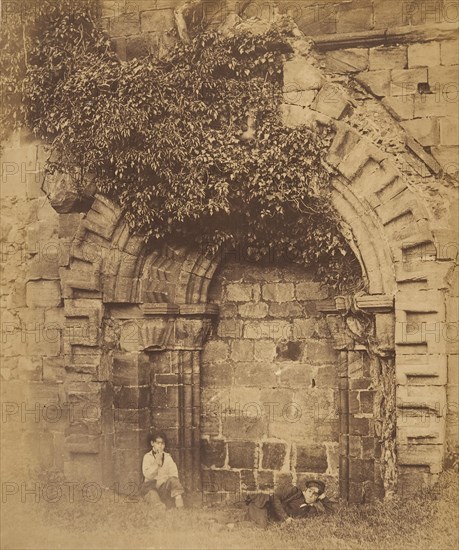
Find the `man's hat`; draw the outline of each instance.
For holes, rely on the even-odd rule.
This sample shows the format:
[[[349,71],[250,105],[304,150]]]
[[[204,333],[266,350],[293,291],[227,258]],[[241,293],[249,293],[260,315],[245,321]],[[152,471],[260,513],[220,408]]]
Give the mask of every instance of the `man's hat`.
[[[319,491],[319,495],[323,494],[325,491],[325,483],[320,480],[305,480],[304,483],[305,488],[316,487]]]

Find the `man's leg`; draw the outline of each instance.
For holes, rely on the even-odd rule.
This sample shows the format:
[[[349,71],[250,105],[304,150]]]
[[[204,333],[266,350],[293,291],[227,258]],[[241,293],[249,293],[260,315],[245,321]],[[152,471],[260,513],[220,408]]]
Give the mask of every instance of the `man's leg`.
[[[152,490],[156,490],[156,481],[145,481],[142,485],[139,490],[139,495],[144,498],[146,494]]]
[[[183,500],[182,496],[184,492],[183,486],[181,484],[178,478],[174,477],[171,477],[157,489],[160,496],[163,501],[167,503],[170,499],[174,499],[176,508],[180,508],[183,507]]]

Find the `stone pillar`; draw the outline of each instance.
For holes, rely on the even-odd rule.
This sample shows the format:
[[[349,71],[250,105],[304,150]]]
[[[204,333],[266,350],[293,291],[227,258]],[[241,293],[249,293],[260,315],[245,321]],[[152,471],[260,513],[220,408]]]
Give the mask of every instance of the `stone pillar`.
[[[339,410],[340,426],[339,449],[339,485],[341,498],[349,500],[349,391],[348,362],[347,351],[340,351],[339,374]]]
[[[372,499],[376,496],[382,497],[384,492],[383,476],[385,464],[381,464],[381,441],[388,439],[392,449],[395,445],[395,432],[389,429],[391,420],[395,421],[395,405],[393,388],[395,383],[395,374],[392,369],[382,372],[383,366],[377,355],[390,356],[393,366],[393,337],[394,317],[392,313],[393,299],[382,295],[374,296],[369,295],[357,297],[354,301],[348,297],[339,297],[335,299],[323,301],[318,309],[332,315],[327,319],[333,328],[336,343],[335,348],[340,351],[339,372],[340,458],[339,483],[341,497],[349,502],[362,503]],[[350,331],[346,330],[342,314],[348,315],[354,308],[373,314],[375,319],[376,340],[379,345],[373,349],[356,342],[361,339],[356,332],[353,338]],[[368,341],[373,334],[362,334]],[[354,330],[358,330],[359,323],[354,322]]]
[[[132,494],[135,487],[140,485],[143,481],[141,466],[143,455],[147,447],[147,438],[150,421],[150,370],[149,357],[144,352],[137,352],[115,351],[112,360],[114,407],[114,479],[119,491],[123,493]]]
[[[180,305],[180,315],[171,320],[172,326],[168,339],[164,343],[162,352],[153,354],[151,383],[153,396],[151,406],[152,428],[164,430],[168,438],[169,445],[177,460],[181,476],[188,491],[200,490],[200,374],[201,352],[210,328],[210,317],[219,311],[214,305]]]
[[[119,307],[111,313],[121,321],[120,334],[120,346],[122,351],[113,353],[113,371],[115,418],[115,449],[118,459],[115,478],[122,484],[123,480],[141,481],[141,457],[149,449],[147,438],[149,431],[158,430],[165,432],[168,442],[168,447],[179,468],[180,476],[187,490],[191,491],[200,489],[200,374],[201,352],[211,325],[210,317],[217,314],[218,308],[212,305],[170,304],[155,303],[138,306],[127,306],[123,313]]]

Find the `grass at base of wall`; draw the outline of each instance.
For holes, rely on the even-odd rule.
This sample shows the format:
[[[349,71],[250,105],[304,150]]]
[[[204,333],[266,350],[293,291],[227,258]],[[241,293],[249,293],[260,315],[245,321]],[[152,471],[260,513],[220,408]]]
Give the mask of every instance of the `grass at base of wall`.
[[[33,502],[33,495],[23,495],[22,503],[20,493],[7,497],[2,504],[2,548],[9,549],[175,549],[319,549],[357,549],[361,548],[435,550],[455,549],[459,547],[459,478],[457,473],[449,471],[442,474],[438,491],[431,495],[419,495],[407,500],[398,499],[359,506],[340,505],[332,515],[293,522],[289,525],[273,525],[264,531],[244,521],[245,504],[241,503],[157,512],[144,502],[131,502],[108,491],[94,502],[84,501],[76,490],[74,502],[69,502],[69,493],[63,494],[57,503],[46,502],[41,495],[39,502]],[[55,498],[50,491],[48,500]]]

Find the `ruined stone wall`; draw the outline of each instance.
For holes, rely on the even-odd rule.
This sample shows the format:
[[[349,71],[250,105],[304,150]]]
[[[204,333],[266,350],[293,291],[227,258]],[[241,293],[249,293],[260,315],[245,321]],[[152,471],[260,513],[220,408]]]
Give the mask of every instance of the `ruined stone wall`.
[[[294,266],[281,268],[229,261],[216,276],[210,291],[211,301],[219,305],[220,317],[214,334],[210,337],[203,350],[201,382],[202,386],[201,398],[203,419],[201,430],[203,457],[203,486],[208,498],[222,498],[227,494],[243,491],[266,490],[286,480],[293,481],[309,476],[324,478],[336,487],[338,468],[338,354],[334,348],[335,343],[324,315],[317,311],[316,304],[327,297],[328,291],[312,280],[311,274]]]
[[[322,64],[329,73],[347,75],[352,78],[373,94],[394,117],[405,131],[434,158],[430,162],[430,170],[437,174],[440,167],[448,174],[452,176],[456,175],[458,170],[459,139],[458,122],[458,93],[459,83],[458,56],[459,46],[457,40],[442,40],[433,38],[431,41],[397,45],[343,49],[325,52],[321,60]],[[428,176],[429,170],[420,171],[418,166],[417,171],[424,177]]]
[[[380,220],[385,232],[376,248],[390,246],[398,289],[386,291],[382,284],[371,291],[369,311],[373,302],[380,345],[396,353],[395,373],[382,364],[381,380],[397,386],[397,455],[401,484],[415,489],[436,475],[458,450],[457,274],[452,267],[457,247],[457,185],[452,181],[457,172],[457,41],[452,40],[445,12],[427,12],[428,2],[419,2],[397,31],[405,2],[338,2],[335,20],[317,18],[317,8],[302,1],[298,26],[317,40],[313,60],[305,47],[286,63],[284,118],[286,125],[309,124],[321,118],[338,128],[328,160],[364,206],[351,217],[347,235],[359,234],[362,250],[376,244],[369,220]],[[126,229],[111,243],[116,207],[99,202],[84,222],[90,230],[78,227],[83,215],[76,204],[57,215],[40,189],[45,156],[42,145],[23,132],[12,135],[2,151],[2,388],[4,456],[17,467],[17,447],[22,439],[34,450],[33,461],[43,467],[63,470],[71,481],[77,478],[110,484],[112,466],[122,478],[128,472],[138,481],[144,435],[150,427],[166,427],[177,442],[180,421],[178,364],[197,377],[201,344],[181,328],[186,345],[164,357],[148,349],[150,366],[144,364],[144,342],[126,344],[116,303],[135,301],[129,293],[140,277],[147,292],[136,302],[176,302],[181,305],[163,309],[175,317],[185,304],[195,303],[195,286],[187,286],[180,266],[169,269],[170,258],[157,257],[148,273],[140,274],[123,261],[116,281],[117,259],[106,262],[103,283],[120,285],[104,297],[110,304],[103,324],[100,264],[91,257],[81,257],[80,243],[109,248],[127,242]],[[301,411],[311,421],[306,397],[323,391],[326,407],[335,410],[334,350],[323,319],[313,308],[318,289],[303,272],[227,265],[216,279],[211,299],[221,306],[219,328],[205,348],[202,367],[203,405],[202,444],[203,482],[219,499],[236,490],[264,489],[292,476],[325,475],[336,480],[336,416],[330,424],[270,421],[253,406],[238,412],[231,404],[270,400],[300,398]],[[122,8],[122,12],[103,14],[121,59],[162,51],[177,38],[173,10],[178,3],[165,1],[111,2],[103,0],[104,9]],[[357,394],[346,393],[358,419],[340,432],[356,494],[362,491],[360,471],[371,467],[370,407],[368,366],[349,352],[347,361],[368,384],[359,390],[360,379],[352,382],[353,368],[346,375]],[[126,251],[121,245],[121,258],[138,261],[136,244]],[[156,339],[155,323],[142,321],[147,339]],[[386,26],[401,43],[380,41]],[[262,326],[282,332],[265,339]],[[383,308],[392,308],[395,295],[396,319]],[[305,329],[307,336],[301,339],[294,327]],[[340,198],[336,205],[346,212],[347,204]],[[240,437],[246,423],[254,430]],[[70,262],[74,288],[67,279]],[[379,264],[370,262],[373,278]],[[315,447],[306,449],[309,433]],[[70,260],[72,241],[77,250]],[[284,358],[299,351],[298,359]],[[426,23],[432,27],[416,34]]]
[[[1,264],[2,359],[1,363],[2,415],[2,432],[8,443],[2,445],[3,459],[11,452],[11,460],[5,460],[5,466],[24,467],[20,460],[28,457],[23,454],[17,455],[16,449],[27,442],[35,450],[32,462],[50,468],[54,466],[63,469],[63,423],[58,417],[62,411],[56,409],[55,404],[61,402],[64,396],[61,390],[64,373],[63,342],[64,315],[59,270],[60,262],[65,254],[65,237],[68,244],[75,227],[71,228],[68,235],[65,215],[62,223],[41,189],[45,157],[43,146],[24,132],[15,132],[3,146],[1,165]]]

